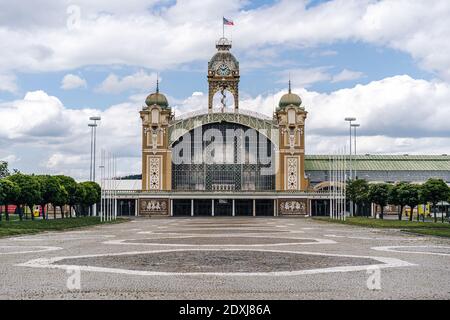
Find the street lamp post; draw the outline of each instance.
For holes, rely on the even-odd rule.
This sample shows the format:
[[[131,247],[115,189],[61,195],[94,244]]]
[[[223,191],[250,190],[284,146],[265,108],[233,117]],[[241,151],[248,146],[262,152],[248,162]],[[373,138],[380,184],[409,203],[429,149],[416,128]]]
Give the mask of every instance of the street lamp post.
[[[352,169],[352,122],[357,120],[356,119],[355,117],[347,117],[346,116],[345,121],[349,122],[349,166],[349,180],[353,180]],[[353,201],[350,201],[350,216],[353,216]]]
[[[101,117],[96,116],[88,118],[91,122],[92,120],[94,122],[87,125],[91,128],[91,145],[90,166],[90,181],[94,181],[95,183],[96,178],[95,174],[96,154],[96,129],[98,125],[97,122],[101,120]],[[96,204],[94,204],[94,212],[96,215]],[[90,206],[89,211],[90,216],[91,214],[92,208]]]
[[[356,160],[357,150],[357,128],[360,127],[360,124],[351,124],[351,128],[352,126],[354,129],[354,152],[355,158]],[[355,164],[354,172],[355,180],[357,177],[357,171],[356,167],[357,167]]]
[[[97,122],[101,120],[101,117],[97,116],[93,117],[90,117],[89,120],[94,121],[94,123],[90,123],[88,127],[91,127],[91,169],[90,180],[95,182],[96,180],[96,128],[98,127]]]
[[[90,151],[90,173],[89,180],[92,181],[93,181],[93,158],[94,150],[93,152],[94,146],[94,128],[96,128],[97,124],[91,123],[90,123],[87,125],[91,128],[91,132]]]
[[[351,128],[352,126],[354,129],[354,151],[355,159],[356,162],[357,153],[357,128],[360,127],[360,124],[351,124]],[[355,161],[354,174],[355,180],[357,179],[357,161],[356,163]],[[354,209],[352,204],[352,210],[355,210],[353,211],[358,212],[358,206],[356,203]]]
[[[353,117],[348,117],[344,119],[346,120],[345,121],[349,122],[349,147],[350,145],[349,152],[349,156],[350,154],[349,161],[350,164],[349,169],[349,180],[351,180],[353,179],[352,172],[352,122],[357,120]]]

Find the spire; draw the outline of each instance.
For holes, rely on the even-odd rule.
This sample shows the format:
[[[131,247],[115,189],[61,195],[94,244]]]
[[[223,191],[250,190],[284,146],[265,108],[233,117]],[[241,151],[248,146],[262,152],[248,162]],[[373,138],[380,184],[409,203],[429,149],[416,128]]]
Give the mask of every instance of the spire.
[[[292,93],[291,86],[291,77],[289,72],[289,83],[288,88],[289,86],[288,93],[291,94]]]
[[[159,93],[159,74],[157,74],[157,80],[156,93]]]

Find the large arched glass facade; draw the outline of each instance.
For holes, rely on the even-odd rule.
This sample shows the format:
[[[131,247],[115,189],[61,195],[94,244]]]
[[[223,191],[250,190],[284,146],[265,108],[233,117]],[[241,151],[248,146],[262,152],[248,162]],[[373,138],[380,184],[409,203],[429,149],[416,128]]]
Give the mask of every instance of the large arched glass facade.
[[[178,191],[270,191],[275,190],[275,146],[267,137],[255,130],[237,123],[223,122],[203,125],[185,134],[172,145],[172,189]]]

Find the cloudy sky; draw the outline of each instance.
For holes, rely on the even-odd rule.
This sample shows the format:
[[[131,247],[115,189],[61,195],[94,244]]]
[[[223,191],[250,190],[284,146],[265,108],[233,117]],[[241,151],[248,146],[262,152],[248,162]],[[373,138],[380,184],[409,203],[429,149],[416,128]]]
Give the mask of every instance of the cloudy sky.
[[[293,90],[300,94],[309,113],[307,125],[307,154],[326,154],[345,144],[348,132],[344,116],[355,116],[361,124],[358,152],[376,154],[450,154],[450,0],[281,0],[277,1],[221,0],[69,0],[16,1],[0,0],[0,159],[24,172],[64,173],[83,180],[89,176],[89,116],[100,115],[103,119],[98,130],[100,144],[118,155],[120,174],[140,173],[140,121],[138,113],[146,96],[154,90],[157,74],[161,80],[161,91],[165,93],[177,114],[206,108],[206,71],[208,59],[215,53],[214,43],[222,34],[222,15],[234,21],[236,26],[226,28],[226,36],[233,41],[233,52],[241,62],[240,108],[258,111],[270,115],[287,86],[289,75],[293,82]]]

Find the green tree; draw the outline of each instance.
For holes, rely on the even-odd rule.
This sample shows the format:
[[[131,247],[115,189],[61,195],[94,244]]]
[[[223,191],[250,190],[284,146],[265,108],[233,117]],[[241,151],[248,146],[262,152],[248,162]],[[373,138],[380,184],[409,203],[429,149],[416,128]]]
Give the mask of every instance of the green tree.
[[[422,196],[426,201],[431,203],[432,205],[434,216],[434,221],[437,222],[437,215],[436,211],[437,207],[437,203],[444,201],[448,199],[449,192],[449,188],[445,182],[441,179],[430,179],[423,184],[421,190]],[[442,220],[443,222],[443,215]]]
[[[43,212],[43,217],[49,217],[45,213],[45,209],[47,205],[51,203],[54,207],[54,219],[56,219],[56,209],[55,204],[59,204],[60,208],[66,204],[68,200],[67,193],[64,188],[64,187],[61,183],[60,179],[56,177],[47,175],[37,176],[40,180],[42,189],[41,188],[42,194],[42,201],[41,205]]]
[[[60,186],[59,180],[58,180],[53,177],[48,175],[41,175],[35,177],[40,180],[41,188],[41,200],[40,204],[42,212],[42,216],[44,220],[47,218],[46,209],[47,205],[52,202],[52,198],[54,195],[58,190]]]
[[[349,200],[354,202],[357,206],[357,212],[354,214],[358,215],[358,210],[362,207],[368,202],[368,198],[369,186],[366,180],[360,179],[355,179],[357,180],[352,180],[347,182],[346,192],[346,196]]]
[[[67,176],[61,175],[55,177],[60,180],[60,182],[64,189],[67,193],[67,200],[66,204],[70,205],[69,206],[70,214],[72,211],[72,209],[74,209],[76,205],[80,204],[81,200],[80,195],[80,191],[77,182],[72,178]]]
[[[0,161],[0,179],[9,176],[8,163],[4,161]]]
[[[6,192],[4,192],[3,187],[2,180],[0,180],[0,206],[3,206],[5,203],[6,196]],[[2,207],[0,207],[0,223],[2,220],[3,213],[2,211]]]
[[[414,208],[420,204],[421,202],[421,197],[420,193],[422,188],[418,185],[408,183],[404,185],[403,190],[404,196],[406,199],[406,205],[410,207],[411,211],[410,212],[409,220],[412,221]],[[416,215],[419,217],[419,214]]]
[[[40,181],[37,176],[31,175],[26,175],[18,173],[7,178],[11,181],[15,182],[19,186],[20,190],[19,195],[16,200],[16,204],[20,207],[26,206],[30,209],[31,213],[31,219],[34,220],[34,215],[33,213],[34,205],[42,203],[42,198],[41,185]],[[22,220],[22,209],[19,210],[20,219]]]
[[[54,214],[56,219],[56,208],[59,207],[60,209],[61,217],[64,218],[64,217],[63,207],[68,203],[68,199],[69,199],[68,193],[63,185],[59,184],[59,188],[58,189],[51,199],[51,202],[54,208]],[[69,217],[71,216],[70,214]]]
[[[100,201],[101,194],[101,189],[99,185],[97,183],[93,182],[82,182],[84,183],[80,183],[80,185],[84,190],[84,195],[82,199],[81,204],[83,207],[83,209],[87,209],[85,208],[88,207],[92,206]]]
[[[4,205],[5,207],[5,217],[8,222],[9,220],[9,215],[8,210],[9,204],[17,203],[16,202],[16,201],[20,193],[20,189],[18,185],[15,183],[7,179],[1,179],[0,182],[0,205]]]
[[[395,205],[399,207],[398,218],[400,221],[402,220],[403,210],[406,205],[408,205],[408,195],[407,191],[410,184],[405,182],[401,182],[392,186],[390,189],[388,201],[391,204]]]
[[[384,183],[379,183],[381,184],[376,184],[370,185],[368,195],[369,201],[376,204],[376,205],[380,206],[381,211],[380,214],[380,219],[384,219],[384,208],[388,203],[389,196],[390,190],[392,186],[388,184]]]

